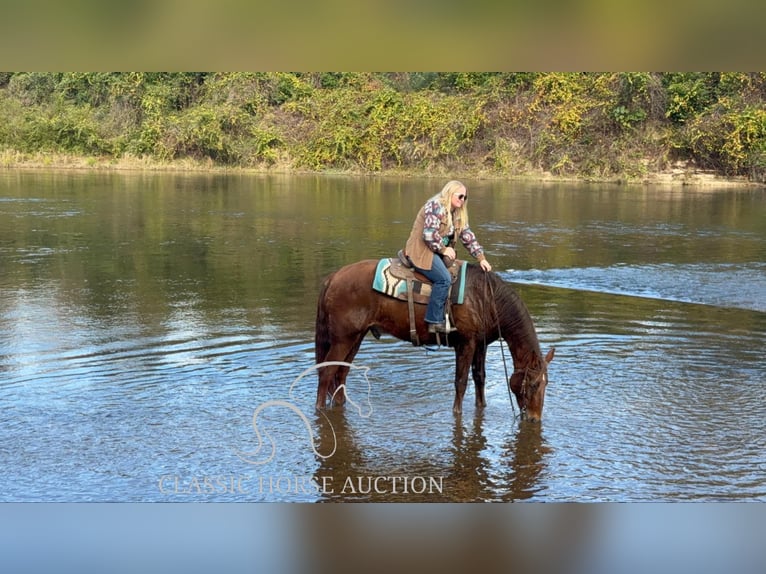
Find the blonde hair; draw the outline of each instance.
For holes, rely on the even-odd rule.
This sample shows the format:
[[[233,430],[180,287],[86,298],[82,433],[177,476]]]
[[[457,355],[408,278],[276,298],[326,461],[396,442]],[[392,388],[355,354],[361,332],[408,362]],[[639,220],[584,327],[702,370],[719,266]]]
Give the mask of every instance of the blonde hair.
[[[436,197],[447,213],[447,226],[455,228],[455,236],[459,235],[462,230],[468,227],[468,221],[467,202],[463,201],[461,206],[455,209],[455,215],[453,216],[451,200],[453,195],[467,192],[465,185],[461,182],[456,180],[451,180],[445,184],[441,191]]]

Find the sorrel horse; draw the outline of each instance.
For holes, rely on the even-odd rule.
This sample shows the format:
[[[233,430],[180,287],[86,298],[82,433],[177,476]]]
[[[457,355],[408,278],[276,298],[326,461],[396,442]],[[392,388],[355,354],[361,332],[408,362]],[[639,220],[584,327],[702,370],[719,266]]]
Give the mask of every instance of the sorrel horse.
[[[474,379],[476,408],[485,407],[485,364],[488,345],[502,337],[508,345],[512,356],[514,370],[508,381],[523,417],[533,421],[541,420],[547,380],[547,365],[553,359],[554,348],[543,357],[533,322],[526,306],[514,289],[492,272],[488,273],[473,265],[469,265],[466,274],[466,293],[462,304],[453,306],[452,314],[457,330],[448,335],[448,345],[454,348],[456,357],[454,413],[460,415],[470,368]],[[315,339],[316,364],[327,362],[352,362],[366,334],[371,331],[378,338],[381,330],[405,341],[410,341],[409,304],[371,289],[378,260],[365,260],[344,266],[325,279],[318,300]],[[318,368],[317,410],[325,407],[328,395],[339,404],[345,404],[345,381],[350,367],[341,365],[330,365]],[[419,341],[423,344],[436,344],[435,334],[430,334],[424,321],[425,305],[415,305],[415,320]]]

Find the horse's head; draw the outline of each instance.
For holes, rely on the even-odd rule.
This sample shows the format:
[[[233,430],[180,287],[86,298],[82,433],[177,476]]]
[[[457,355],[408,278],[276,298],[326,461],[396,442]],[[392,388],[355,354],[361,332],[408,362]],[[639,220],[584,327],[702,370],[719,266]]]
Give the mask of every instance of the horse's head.
[[[551,349],[544,358],[534,365],[516,370],[510,378],[510,386],[516,398],[523,419],[535,422],[541,421],[546,387],[548,382],[547,366],[553,360],[555,349]]]

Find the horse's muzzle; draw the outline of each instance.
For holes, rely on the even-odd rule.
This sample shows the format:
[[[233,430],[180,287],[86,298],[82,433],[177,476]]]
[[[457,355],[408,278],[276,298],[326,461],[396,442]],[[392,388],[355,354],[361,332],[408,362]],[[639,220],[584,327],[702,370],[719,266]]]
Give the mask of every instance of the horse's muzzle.
[[[521,409],[521,420],[530,422],[535,423],[540,423],[542,419],[541,413],[533,413],[525,409]]]

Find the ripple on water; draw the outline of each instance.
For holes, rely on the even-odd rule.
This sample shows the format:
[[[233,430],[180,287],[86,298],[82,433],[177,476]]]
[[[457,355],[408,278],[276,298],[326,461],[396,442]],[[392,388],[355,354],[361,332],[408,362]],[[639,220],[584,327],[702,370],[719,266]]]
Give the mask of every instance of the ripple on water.
[[[548,439],[557,444],[559,456],[552,461],[555,493],[567,492],[575,499],[612,500],[735,500],[765,499],[766,485],[757,475],[763,464],[765,405],[758,399],[764,392],[764,373],[759,349],[763,347],[766,315],[746,310],[595,293],[585,296],[591,305],[579,322],[552,336],[560,337],[546,401]]]
[[[519,283],[529,283],[597,292],[703,304],[724,307],[731,307],[766,312],[766,262],[751,262],[742,264],[669,264],[619,265],[608,267],[597,267],[533,270],[515,270],[506,274],[507,280]]]

